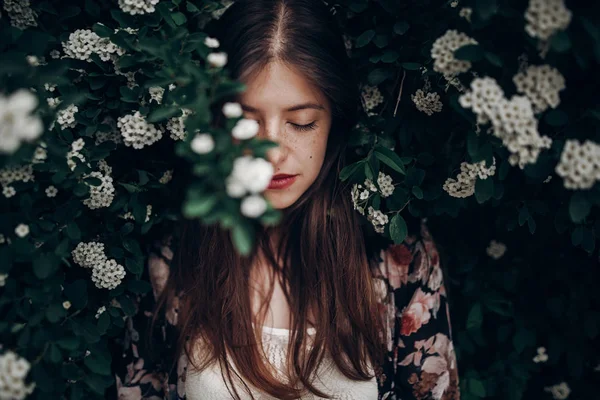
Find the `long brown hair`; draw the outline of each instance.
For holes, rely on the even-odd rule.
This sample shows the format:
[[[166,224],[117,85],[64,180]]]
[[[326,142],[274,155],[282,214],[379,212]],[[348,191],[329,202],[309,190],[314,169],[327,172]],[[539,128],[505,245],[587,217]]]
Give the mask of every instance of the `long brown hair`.
[[[384,348],[382,331],[362,227],[351,202],[350,187],[338,179],[339,172],[347,164],[345,140],[355,124],[360,103],[357,83],[346,52],[342,36],[329,10],[320,0],[252,0],[235,2],[208,31],[221,42],[220,50],[228,53],[228,67],[234,77],[249,76],[274,61],[291,65],[321,90],[332,104],[332,123],[324,162],[316,180],[294,204],[285,210],[278,231],[280,239],[274,251],[270,243],[275,227],[258,227],[257,245],[271,266],[271,285],[267,299],[273,294],[275,276],[279,280],[290,307],[289,383],[282,382],[274,375],[261,354],[260,331],[251,307],[249,281],[251,267],[257,258],[257,250],[247,257],[237,254],[228,232],[215,225],[202,225],[199,221],[184,219],[177,225],[176,242],[168,281],[157,302],[152,320],[153,326],[162,308],[172,300],[176,293],[179,298],[177,355],[183,351],[195,368],[201,370],[218,360],[237,399],[239,395],[233,382],[232,374],[239,378],[251,396],[247,383],[279,399],[296,399],[309,391],[320,397],[330,397],[311,384],[311,378],[327,352],[344,375],[353,380],[371,380],[367,363],[376,367],[382,363]],[[315,333],[310,340],[306,333],[309,310],[314,310]],[[206,345],[198,361],[194,345],[200,341]],[[233,362],[240,375],[227,364],[230,358]],[[304,347],[311,341],[310,350]]]

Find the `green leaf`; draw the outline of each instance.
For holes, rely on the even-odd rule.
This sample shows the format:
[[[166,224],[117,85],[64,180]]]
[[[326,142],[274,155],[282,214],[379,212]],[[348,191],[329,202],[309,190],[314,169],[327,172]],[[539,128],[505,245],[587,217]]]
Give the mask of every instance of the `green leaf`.
[[[84,361],[84,365],[88,367],[91,371],[97,374],[104,375],[111,375],[110,361],[104,358],[96,356],[93,354],[88,355],[90,356],[85,357]]]
[[[93,30],[98,36],[103,37],[110,37],[113,33],[114,35],[114,30],[101,23],[95,23],[92,28]]]
[[[459,60],[472,61],[472,62],[481,60],[483,57],[483,51],[480,45],[476,44],[469,44],[461,47],[457,49],[454,53],[455,58]]]
[[[33,271],[36,277],[40,279],[45,279],[49,277],[55,273],[59,269],[59,265],[60,259],[53,253],[41,253],[33,262]]]
[[[366,46],[369,42],[370,43],[373,38],[375,35],[375,30],[370,29],[364,32],[356,39],[356,43],[354,47],[359,48]]]
[[[475,7],[476,12],[483,21],[487,20],[497,13],[498,9],[497,0],[476,0]]]
[[[562,53],[568,51],[572,46],[571,39],[566,31],[560,31],[553,35],[550,41],[551,48],[558,53]]]
[[[232,239],[238,252],[242,255],[249,255],[252,249],[254,244],[255,234],[254,230],[251,224],[247,221],[242,221],[235,225],[234,224],[232,231],[231,230]]]
[[[364,171],[366,178],[371,179],[369,180],[373,181],[374,176],[372,168],[369,162],[365,162],[364,165]]]
[[[166,106],[168,107],[161,107],[154,110],[148,115],[147,121],[151,123],[161,122],[177,115],[180,114],[180,107]]]
[[[117,300],[126,316],[134,316],[136,313],[136,309],[135,302],[129,296],[125,295],[121,295],[117,297]]]
[[[400,64],[405,70],[418,70],[421,66],[421,64],[413,62],[404,62]]]
[[[382,146],[376,146],[374,153],[375,157],[389,167],[402,174],[407,174],[403,163],[398,154],[391,150]]]
[[[487,179],[483,179],[477,178],[475,186],[475,196],[478,203],[481,204],[488,200],[493,196],[494,192],[494,182],[491,177],[485,178]]]
[[[400,55],[397,51],[393,50],[386,50],[382,57],[381,56],[381,61],[385,62],[386,63],[392,63],[396,61],[399,57]]]
[[[474,378],[470,378],[469,380],[468,378],[469,386],[469,392],[474,395],[478,397],[482,398],[486,397],[486,392],[484,384],[479,380]]]
[[[393,30],[395,34],[401,35],[405,34],[408,30],[410,26],[407,21],[399,21],[394,24]]]
[[[81,238],[81,232],[77,224],[73,221],[71,221],[67,226],[66,231],[67,235],[71,240],[76,241],[80,240]]]
[[[392,74],[389,70],[381,68],[376,68],[375,70],[371,71],[368,75],[367,79],[370,85],[378,85],[390,77]]]
[[[339,180],[344,181],[348,179],[348,178],[356,173],[364,162],[365,161],[360,161],[346,166],[340,171],[339,176]]]
[[[82,279],[79,279],[71,283],[64,284],[64,293],[67,298],[71,303],[73,308],[78,309],[83,309],[87,304],[88,298],[86,281]]]
[[[171,16],[176,25],[180,26],[186,23],[187,22],[187,18],[186,17],[183,13],[179,12],[174,12],[176,13],[172,13]]]
[[[579,223],[583,221],[590,213],[592,204],[588,200],[584,194],[580,192],[575,192],[570,199],[569,208],[569,212],[571,219],[574,223]]]
[[[544,117],[544,121],[551,126],[562,126],[568,124],[568,115],[562,110],[555,109],[547,112]]]
[[[196,199],[188,200],[184,205],[183,209],[183,213],[187,218],[200,217],[204,216],[210,212],[217,202],[218,197],[214,195],[209,195],[207,196]]]
[[[408,233],[408,230],[406,222],[400,214],[396,214],[391,220],[389,226],[389,230],[391,239],[393,240],[395,244],[401,244],[405,239]]]
[[[412,192],[417,199],[423,199],[423,192],[421,188],[417,186],[413,186],[412,191]]]
[[[483,316],[482,307],[480,303],[475,303],[470,309],[467,318],[467,322],[466,326],[467,330],[474,329],[479,329],[482,325],[483,320]]]
[[[485,59],[493,65],[497,67],[502,67],[504,64],[502,60],[499,56],[494,53],[487,51],[484,54]]]

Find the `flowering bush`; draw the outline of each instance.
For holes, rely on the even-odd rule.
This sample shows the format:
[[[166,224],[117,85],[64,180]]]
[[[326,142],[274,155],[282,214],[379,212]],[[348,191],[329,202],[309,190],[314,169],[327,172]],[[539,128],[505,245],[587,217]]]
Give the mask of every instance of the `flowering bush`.
[[[593,342],[600,332],[600,315],[594,285],[600,276],[590,259],[597,254],[600,165],[598,84],[593,72],[600,62],[600,6],[540,0],[498,2],[494,0],[397,2],[388,0],[342,0],[328,4],[344,29],[346,47],[361,79],[363,113],[349,143],[354,161],[342,171],[340,179],[352,182],[352,202],[376,237],[400,243],[408,234],[404,215],[427,218],[440,243],[453,286],[453,320],[465,399],[566,398],[572,391],[582,397],[591,397],[600,359]],[[264,153],[275,144],[257,139],[257,123],[243,118],[239,103],[216,104],[244,87],[227,76],[227,54],[219,50],[219,41],[201,32],[207,22],[218,17],[232,1],[161,0],[63,2],[4,0],[0,23],[2,64],[0,68],[0,182],[3,192],[0,231],[0,333],[5,380],[0,378],[0,399],[24,398],[28,394],[42,398],[101,398],[113,383],[110,342],[121,334],[125,318],[136,313],[133,298],[152,289],[142,276],[149,244],[182,215],[228,228],[239,251],[246,254],[253,246],[255,224],[276,224],[280,215],[261,195],[274,172]]]

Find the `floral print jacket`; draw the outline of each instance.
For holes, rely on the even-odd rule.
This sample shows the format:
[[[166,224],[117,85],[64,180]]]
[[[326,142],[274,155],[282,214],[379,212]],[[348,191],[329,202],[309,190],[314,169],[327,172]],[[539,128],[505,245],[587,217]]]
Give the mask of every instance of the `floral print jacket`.
[[[380,311],[385,317],[388,354],[384,363],[377,369],[378,400],[419,400],[432,399],[455,400],[460,399],[458,371],[452,336],[447,296],[437,249],[424,221],[421,221],[421,238],[409,235],[402,244],[392,245],[381,251],[377,268],[372,271],[380,303]],[[153,290],[137,299],[138,313],[126,319],[125,336],[119,341],[122,358],[115,371],[116,386],[119,400],[186,400],[184,384],[187,361],[185,355],[178,356],[177,369],[168,374],[168,367],[173,359],[177,304],[171,304],[161,321],[161,333],[153,335],[153,348],[160,349],[160,354],[152,354],[144,349],[143,341],[154,304],[169,275],[169,262],[172,256],[172,250],[163,244],[157,246],[157,252],[150,255],[147,272]]]

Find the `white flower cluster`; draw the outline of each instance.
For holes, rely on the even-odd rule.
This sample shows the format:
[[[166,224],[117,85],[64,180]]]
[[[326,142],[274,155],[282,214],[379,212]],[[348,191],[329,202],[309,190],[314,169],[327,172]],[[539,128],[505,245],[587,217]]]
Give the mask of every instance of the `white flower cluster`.
[[[538,355],[534,356],[533,360],[535,363],[546,362],[548,359],[548,355],[547,355],[545,347],[539,347],[537,350],[537,354]]]
[[[383,198],[389,197],[394,191],[395,187],[390,176],[380,171],[378,175],[377,181],[380,191],[370,179],[366,178],[363,184],[353,184],[351,191],[351,196],[354,208],[356,210],[363,216],[365,211],[365,206],[371,196],[371,192],[378,192]]]
[[[6,274],[0,273],[0,287],[1,287],[5,286],[6,282],[7,277],[8,279],[9,274]]]
[[[125,145],[136,149],[140,149],[147,145],[151,145],[162,138],[163,128],[157,128],[152,124],[147,122],[144,116],[138,111],[133,114],[129,114],[119,118],[118,119],[117,125],[120,130]]]
[[[441,111],[443,106],[438,93],[434,92],[429,92],[425,94],[424,90],[418,89],[414,95],[411,95],[411,98],[415,104],[418,110],[425,113],[430,116],[435,113]]]
[[[92,270],[92,280],[96,286],[101,289],[104,288],[113,289],[117,287],[125,276],[126,272],[123,266],[119,264],[113,259],[108,259],[104,252],[104,244],[97,242],[79,242],[72,252],[73,261],[83,267]]]
[[[117,122],[111,116],[107,116],[102,120],[101,124],[108,125],[111,129],[108,131],[97,130],[95,133],[95,144],[97,145],[106,141],[110,140],[118,144],[123,143],[123,139],[119,130],[117,127]]]
[[[385,174],[380,171],[378,175],[377,182],[380,189],[380,193],[382,197],[386,198],[390,196],[393,192],[395,188],[395,186],[393,185],[391,176]]]
[[[71,149],[66,156],[67,160],[67,164],[72,172],[76,168],[77,164],[72,159],[73,157],[77,158],[82,162],[86,161],[85,157],[80,151],[85,145],[83,138],[76,139],[71,145]]]
[[[87,206],[91,209],[97,209],[103,207],[110,207],[115,195],[115,190],[112,177],[110,176],[112,172],[112,168],[107,164],[105,160],[99,160],[98,165],[100,171],[94,171],[84,176],[84,178],[90,177],[94,177],[101,180],[101,184],[97,186],[91,185],[84,181],[90,187],[89,197],[83,200],[83,204]]]
[[[471,62],[464,60],[457,60],[454,56],[454,51],[461,47],[470,44],[477,44],[478,42],[474,39],[461,32],[452,29],[447,31],[444,35],[435,40],[432,46],[431,55],[434,61],[433,69],[437,72],[442,73],[446,79],[456,76],[460,73],[468,71],[471,67]]]
[[[124,267],[116,262],[114,259],[110,259],[105,261],[105,262],[92,270],[92,280],[97,287],[100,288],[115,289],[119,285],[126,274]]]
[[[57,121],[61,128],[62,129],[71,128],[75,127],[77,123],[74,116],[77,111],[78,113],[78,106],[72,104],[67,107],[58,111],[57,114]]]
[[[500,258],[505,254],[507,247],[504,243],[499,242],[495,240],[491,240],[486,250],[487,255],[496,260]]]
[[[458,198],[465,198],[474,194],[477,177],[481,179],[485,179],[495,174],[496,166],[495,158],[493,158],[493,164],[487,169],[485,165],[485,159],[480,162],[471,164],[466,162],[462,162],[460,167],[461,171],[458,175],[456,180],[449,177],[444,183],[443,188],[450,196]]]
[[[121,10],[132,15],[141,14],[153,13],[155,10],[155,6],[160,0],[119,0],[119,6]]]
[[[363,105],[365,110],[369,116],[377,114],[371,111],[385,100],[384,99],[378,87],[376,86],[364,85],[361,90],[361,96],[363,101]]]
[[[532,66],[527,67],[526,71],[517,73],[512,79],[515,84],[519,93],[523,93],[530,99],[533,104],[535,113],[539,113],[544,111],[549,107],[555,108],[560,104],[559,92],[566,88],[564,76],[558,70],[548,65]]]
[[[564,179],[564,187],[568,189],[590,189],[596,182],[600,180],[600,145],[589,140],[582,143],[575,139],[567,140],[566,141],[562,151],[560,160],[555,169],[556,173]]]
[[[155,86],[157,87],[151,87],[149,88],[149,92],[151,97],[150,101],[154,100],[156,103],[161,104],[162,102],[162,98],[165,91],[165,89],[161,87]]]
[[[95,318],[98,319],[99,319],[100,315],[106,311],[106,307],[104,306],[100,306],[102,307],[99,307],[95,315]]]
[[[525,31],[532,37],[536,37],[542,40],[546,41],[556,32],[567,28],[571,20],[572,12],[566,8],[563,0],[530,0],[528,7],[525,13],[525,18],[527,22],[525,26]]]
[[[372,206],[369,206],[367,212],[368,213],[367,218],[372,224],[376,233],[384,233],[385,225],[389,222],[389,218],[386,214],[379,210],[375,210]]]
[[[148,204],[146,208],[146,216],[144,222],[148,222],[152,213],[152,205]],[[122,215],[120,215],[118,216],[124,219],[130,219],[135,220],[135,218],[130,210],[128,212]]]
[[[172,180],[174,170],[172,169],[164,172],[160,179],[159,177],[159,182],[162,184],[166,184]]]
[[[170,138],[174,140],[185,140],[187,137],[187,132],[185,129],[185,120],[188,115],[192,114],[192,110],[184,108],[182,110],[182,115],[177,117],[173,117],[168,120],[166,128],[170,133]]]
[[[104,253],[104,244],[99,242],[79,242],[75,248],[72,252],[73,261],[83,267],[86,268],[92,269],[96,266],[102,263],[106,260],[106,256]]]
[[[22,30],[30,26],[37,26],[37,13],[31,9],[29,0],[4,0],[3,4],[4,10],[8,13],[10,20],[12,26]]]
[[[559,384],[547,387],[544,388],[544,391],[551,393],[553,397],[553,399],[558,400],[564,400],[568,398],[571,392],[571,390],[569,386],[566,382],[562,382]]]
[[[493,78],[485,77],[472,79],[470,86],[471,90],[461,95],[458,100],[462,107],[471,109],[477,116],[477,124],[485,124],[491,121],[494,135],[500,138],[511,154],[508,160],[511,165],[518,165],[522,169],[529,163],[535,163],[542,148],[550,148],[552,143],[551,138],[538,134],[538,120],[535,118],[531,102],[526,96],[514,96],[509,100],[505,99],[503,90]]]
[[[31,367],[30,363],[26,359],[19,356],[11,350],[7,350],[4,354],[0,355],[0,399],[21,400],[25,398],[34,391],[36,384],[32,383],[28,385],[25,385],[25,379]]]
[[[107,61],[111,59],[111,56],[115,54],[119,56],[125,54],[125,50],[111,42],[109,38],[102,38],[90,29],[78,29],[69,35],[69,40],[61,43],[66,57],[77,59],[89,62],[91,62],[91,54],[95,53],[100,57],[102,61]]]
[[[18,149],[23,141],[31,142],[36,139],[42,134],[44,129],[40,117],[32,113],[38,105],[38,97],[26,89],[19,89],[6,97],[0,93],[0,153],[5,153],[12,154]]]
[[[46,100],[50,108],[54,109],[55,108],[61,103],[61,101],[57,96],[56,98],[48,97]]]
[[[11,183],[15,182],[20,181],[24,182],[35,181],[33,173],[33,164],[28,164],[20,166],[7,167],[0,169],[0,184],[3,188],[8,187]]]
[[[226,191],[229,196],[235,198],[240,198],[248,193],[253,194],[257,194],[265,190],[269,184],[274,173],[273,165],[268,161],[262,158],[256,158],[250,155],[246,155],[237,158],[234,160],[232,172],[226,179]]]

